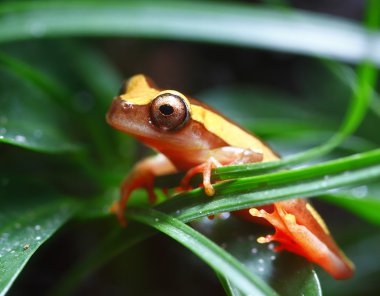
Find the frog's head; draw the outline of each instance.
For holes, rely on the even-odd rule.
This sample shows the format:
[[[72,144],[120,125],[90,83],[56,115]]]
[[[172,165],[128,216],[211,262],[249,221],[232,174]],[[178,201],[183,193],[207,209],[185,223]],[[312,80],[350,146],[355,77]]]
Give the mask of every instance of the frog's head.
[[[177,91],[171,90],[159,90],[150,79],[143,75],[136,75],[124,83],[118,96],[115,97],[109,110],[106,117],[109,124],[113,127],[138,138],[154,148],[171,145],[185,148],[187,143],[193,145],[193,147],[202,147],[205,145],[203,136],[201,130],[200,124],[191,119],[191,104],[188,98],[184,95]]]

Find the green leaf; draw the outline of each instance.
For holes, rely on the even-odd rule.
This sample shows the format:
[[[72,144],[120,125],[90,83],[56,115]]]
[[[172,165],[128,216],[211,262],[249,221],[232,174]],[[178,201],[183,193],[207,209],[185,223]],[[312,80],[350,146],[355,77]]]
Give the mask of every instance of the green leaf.
[[[219,213],[237,210],[272,203],[284,199],[299,197],[310,197],[329,192],[330,190],[344,187],[365,184],[380,178],[380,149],[353,155],[295,170],[278,172],[223,182],[214,185],[217,193],[212,197],[205,196],[202,188],[179,194],[165,202],[158,205],[157,209],[170,214],[186,222],[203,217]],[[108,214],[109,207],[118,197],[118,189],[116,188],[104,196],[93,200],[93,204],[89,206],[91,209],[88,213],[78,214],[82,217],[102,217]],[[157,185],[178,186],[177,177],[172,180],[173,176],[169,176],[157,180]],[[134,195],[133,205],[140,205],[145,194],[142,190]],[[244,164],[239,171],[244,175]]]
[[[350,104],[343,121],[340,127],[335,134],[322,144],[307,150],[303,152],[291,155],[282,160],[255,164],[248,164],[245,166],[247,174],[253,174],[276,168],[287,166],[325,155],[337,147],[349,136],[356,130],[364,118],[366,112],[372,95],[372,90],[377,78],[377,70],[371,63],[364,63],[359,66],[357,85],[351,98]],[[239,174],[234,172],[237,167],[231,166],[226,166],[215,170],[221,179],[227,179],[234,178],[234,175]]]
[[[154,2],[136,1],[107,3],[101,2],[35,2],[3,3],[0,9],[2,16],[0,20],[0,42],[6,42],[32,38],[72,36],[118,36],[168,38],[183,40],[190,40],[270,49],[285,52],[290,52],[323,57],[329,57],[346,61],[355,62],[370,59],[380,66],[379,43],[380,36],[369,32],[359,24],[347,20],[320,15],[313,13],[268,9],[262,7],[233,3],[207,3],[184,1],[166,1]],[[366,46],[370,43],[374,45],[370,49]]]
[[[20,193],[15,190],[5,193],[1,190],[0,206],[1,210],[0,219],[0,295],[5,295],[31,257],[42,244],[48,239],[73,215],[77,208],[77,204],[69,199],[61,197],[53,193],[42,193],[40,189],[38,198],[35,191],[29,188],[34,195],[33,199]],[[7,180],[16,184],[15,180]],[[5,180],[4,176],[1,180]]]
[[[78,76],[78,80],[85,84],[84,89],[92,99],[89,105],[93,105],[90,111],[85,115],[86,119],[82,120],[82,124],[86,123],[89,132],[94,142],[95,147],[100,155],[100,160],[108,164],[112,163],[113,157],[120,157],[116,153],[115,149],[116,143],[114,134],[116,131],[107,124],[104,118],[107,111],[113,98],[116,94],[122,82],[122,78],[107,60],[105,56],[93,48],[69,43],[66,43],[62,46],[65,50],[65,54],[77,62],[72,65],[73,70]]]
[[[179,195],[160,205],[156,208],[172,214],[184,221],[188,221],[218,213],[232,211],[276,202],[280,200],[298,197],[310,197],[325,193],[332,189],[347,186],[353,186],[367,183],[380,178],[380,150],[376,150],[371,152],[356,155],[293,171],[286,171],[246,178],[215,184],[216,194],[212,197],[208,197],[203,193],[203,189],[198,189]],[[357,166],[359,164],[366,168],[359,169]]]
[[[228,183],[216,184],[216,194],[213,198],[205,196],[202,189],[197,189],[177,196],[157,206],[158,210],[163,211],[183,221],[187,222],[214,214],[237,210],[275,202],[284,199],[298,197],[311,197],[344,186],[353,186],[357,184],[365,184],[372,180],[380,177],[380,165],[374,165],[380,162],[380,150],[356,155],[294,171],[287,171],[249,178],[249,181],[243,179]],[[57,290],[65,289],[70,293],[89,273],[134,244],[152,235],[152,231],[136,229],[130,225],[125,233],[120,230],[110,235],[98,248],[75,267],[75,271]],[[98,199],[95,202],[98,209],[93,211],[92,216],[104,216],[105,211],[110,205],[110,195],[102,200]],[[331,174],[333,171],[336,175],[326,178],[324,174]],[[240,185],[243,185],[242,191],[237,190]],[[229,191],[229,186],[236,187]],[[92,208],[92,204],[88,204],[88,208]],[[302,183],[296,182],[302,179]],[[247,190],[252,191],[247,194]],[[239,185],[240,181],[244,183]],[[134,210],[130,208],[129,212]]]
[[[168,235],[182,244],[189,249],[207,263],[215,270],[222,273],[242,291],[247,294],[262,295],[276,295],[276,293],[272,290],[261,280],[248,271],[235,259],[211,241],[190,227],[178,220],[169,216],[154,210],[142,210],[132,212],[129,217],[132,219],[148,225]]]
[[[52,153],[74,151],[79,149],[67,131],[66,120],[67,118],[64,112],[60,109],[42,92],[37,88],[21,79],[6,69],[0,69],[0,77],[4,86],[2,87],[0,95],[0,141],[38,151]]]
[[[57,101],[64,106],[68,105],[67,104],[67,92],[62,86],[49,76],[44,75],[35,68],[9,55],[3,54],[5,53],[0,53],[0,64],[10,72],[19,77],[29,82],[33,85],[43,90],[52,98]]]
[[[217,276],[227,296],[243,296],[243,295],[228,279],[221,274],[220,273],[216,273]]]
[[[345,209],[374,224],[380,225],[380,197],[379,199],[380,188],[379,184],[375,184],[363,185],[359,187],[352,188],[351,190],[346,190],[332,194],[322,196],[321,199],[328,202],[339,206]]]

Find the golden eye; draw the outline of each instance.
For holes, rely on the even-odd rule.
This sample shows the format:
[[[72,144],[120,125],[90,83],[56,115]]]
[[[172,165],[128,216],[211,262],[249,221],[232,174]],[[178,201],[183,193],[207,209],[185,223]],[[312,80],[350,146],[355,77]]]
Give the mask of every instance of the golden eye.
[[[181,97],[171,93],[167,92],[168,93],[163,93],[156,97],[151,103],[150,110],[150,114],[152,122],[156,127],[162,130],[167,131],[172,131],[176,130],[180,128],[188,121],[189,117],[189,109],[185,101]]]

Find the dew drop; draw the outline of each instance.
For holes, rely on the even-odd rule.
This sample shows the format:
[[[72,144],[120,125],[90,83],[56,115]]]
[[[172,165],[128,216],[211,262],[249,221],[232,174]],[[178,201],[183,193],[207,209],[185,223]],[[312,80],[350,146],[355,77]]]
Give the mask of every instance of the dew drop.
[[[37,231],[39,231],[41,228],[41,226],[39,225],[35,225],[34,229]]]
[[[220,215],[220,219],[225,220],[231,217],[229,216],[232,215],[228,212],[224,212],[226,213],[221,213]]]
[[[34,239],[38,240],[41,240],[41,236],[38,236]]]
[[[358,186],[360,187],[356,187],[351,190],[352,195],[353,195],[358,198],[363,198],[367,196],[368,192],[368,187],[366,186]]]
[[[26,141],[26,138],[24,136],[20,135],[16,135],[14,139],[16,141],[22,143]]]
[[[321,184],[321,186],[325,188],[326,186],[327,188],[329,177],[328,175],[325,175],[323,180]]]
[[[256,249],[258,248],[252,248],[251,251],[251,253],[256,254],[258,250]]]

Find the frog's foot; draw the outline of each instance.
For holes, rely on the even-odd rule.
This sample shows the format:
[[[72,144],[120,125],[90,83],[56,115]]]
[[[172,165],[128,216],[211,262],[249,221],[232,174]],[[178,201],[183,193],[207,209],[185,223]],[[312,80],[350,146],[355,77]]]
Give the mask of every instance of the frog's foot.
[[[308,220],[302,219],[302,217],[296,217],[293,213],[289,213],[286,208],[286,202],[274,203],[274,209],[272,213],[269,213],[263,209],[259,210],[255,208],[250,209],[249,212],[253,217],[258,217],[266,219],[275,229],[275,234],[258,238],[258,243],[266,243],[274,241],[281,243],[274,249],[277,251],[284,249],[302,256],[320,265],[336,279],[344,279],[352,276],[354,269],[353,265],[336,245],[328,233],[321,235],[324,230],[317,227],[313,220],[313,216],[308,216]],[[300,201],[298,205],[302,205],[304,201]]]
[[[215,194],[215,190],[212,185],[211,182],[211,173],[212,169],[218,167],[222,166],[214,157],[210,157],[206,162],[194,167],[188,171],[183,179],[182,179],[180,187],[181,187],[185,190],[189,189],[189,185],[191,178],[195,175],[199,173],[203,173],[203,185],[205,193],[209,196],[213,196]]]
[[[255,208],[253,208],[248,211],[254,217],[263,218],[271,224],[275,229],[275,233],[260,237],[256,240],[261,244],[273,242],[281,243],[273,248],[274,251],[278,251],[287,250],[302,256],[306,257],[306,253],[296,243],[292,238],[292,232],[288,231],[287,226],[284,222],[281,217],[276,210],[269,214],[266,210],[262,209],[259,210]],[[288,215],[287,219],[291,220],[295,222],[295,217],[292,215]]]

